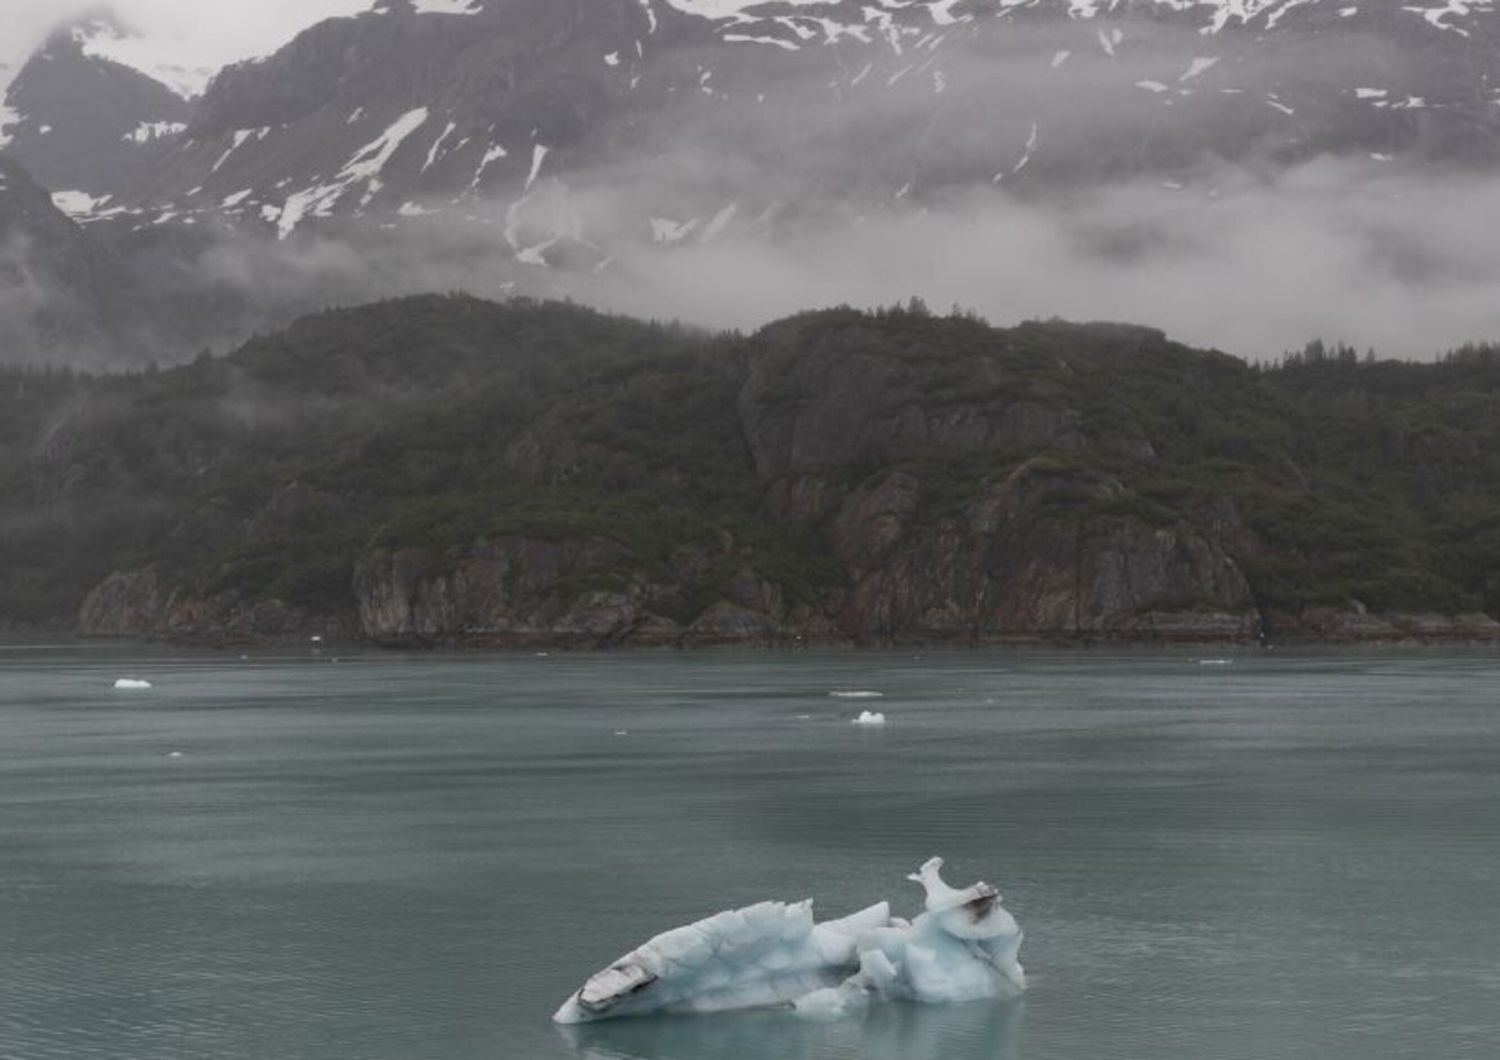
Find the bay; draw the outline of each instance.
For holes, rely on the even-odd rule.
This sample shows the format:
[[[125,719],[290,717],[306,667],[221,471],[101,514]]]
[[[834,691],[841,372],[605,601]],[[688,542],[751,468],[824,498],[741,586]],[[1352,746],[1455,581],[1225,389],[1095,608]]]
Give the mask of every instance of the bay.
[[[247,659],[66,646],[0,652],[0,1057],[19,1060],[453,1060],[457,1058],[1014,1060],[1491,1057],[1500,1031],[1500,663],[1489,653],[1244,654],[1210,666],[1185,653],[774,654],[481,656],[301,655]],[[867,1018],[820,1024],[777,1013],[617,1022],[563,1031],[548,1017],[585,976],[655,933],[732,905],[812,896],[827,917],[885,898],[913,914],[920,892],[903,877],[934,853],[947,857],[952,882],[993,881],[1027,933],[1028,996],[1017,1004],[878,1008]],[[863,708],[886,713],[883,729],[849,724]],[[151,680],[150,691],[115,692],[122,675]],[[879,691],[879,701],[835,698],[836,691]]]

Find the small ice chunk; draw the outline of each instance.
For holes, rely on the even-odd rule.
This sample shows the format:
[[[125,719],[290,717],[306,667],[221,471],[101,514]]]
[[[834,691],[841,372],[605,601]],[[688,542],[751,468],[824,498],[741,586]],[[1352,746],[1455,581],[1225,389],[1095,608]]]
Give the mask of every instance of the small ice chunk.
[[[876,691],[834,691],[829,693],[830,697],[844,699],[876,699],[885,697],[883,693]]]
[[[884,713],[878,712],[864,711],[851,723],[860,726],[882,726],[886,724],[886,717]]]
[[[151,682],[143,680],[131,678],[120,678],[114,684],[114,689],[120,691],[134,691],[149,690],[154,687]]]

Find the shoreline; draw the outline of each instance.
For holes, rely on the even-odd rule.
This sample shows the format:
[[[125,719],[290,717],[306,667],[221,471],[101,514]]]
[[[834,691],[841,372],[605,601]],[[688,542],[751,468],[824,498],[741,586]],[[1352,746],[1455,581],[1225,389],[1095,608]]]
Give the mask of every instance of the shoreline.
[[[13,630],[0,632],[0,653],[132,650],[190,651],[218,655],[260,653],[303,653],[312,658],[354,654],[378,656],[433,655],[518,657],[544,655],[707,655],[715,653],[749,655],[841,654],[878,656],[916,652],[962,655],[1002,652],[1089,655],[1093,654],[1198,655],[1217,652],[1240,658],[1323,651],[1367,651],[1374,654],[1424,650],[1500,651],[1500,636],[1300,637],[1258,642],[1241,639],[1016,635],[978,639],[899,638],[872,643],[841,639],[793,640],[723,640],[683,643],[603,642],[577,638],[462,638],[385,642],[362,638],[325,638],[315,643],[308,637],[222,638],[186,637],[106,637],[54,632],[31,635]]]

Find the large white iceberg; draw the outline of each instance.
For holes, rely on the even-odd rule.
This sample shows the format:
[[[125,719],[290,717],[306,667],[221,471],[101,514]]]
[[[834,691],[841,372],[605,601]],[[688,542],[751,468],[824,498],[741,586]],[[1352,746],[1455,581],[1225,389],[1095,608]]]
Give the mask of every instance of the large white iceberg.
[[[562,1025],[660,1013],[716,1012],[757,1008],[787,1008],[811,1015],[836,1015],[874,1000],[953,1002],[1014,996],[1024,989],[1025,977],[1017,956],[1023,935],[995,889],[984,882],[957,891],[941,879],[942,859],[934,858],[909,878],[926,890],[925,912],[910,922],[892,915],[885,901],[839,920],[815,923],[811,900],[793,904],[768,902],[719,914],[659,935],[592,976],[552,1017]]]

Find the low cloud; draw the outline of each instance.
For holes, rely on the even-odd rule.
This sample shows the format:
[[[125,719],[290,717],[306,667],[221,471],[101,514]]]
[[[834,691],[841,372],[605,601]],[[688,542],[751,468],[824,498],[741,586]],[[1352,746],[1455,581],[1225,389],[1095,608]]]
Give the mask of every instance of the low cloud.
[[[812,225],[661,250],[638,248],[620,256],[616,275],[591,284],[599,302],[635,314],[682,317],[716,325],[750,327],[801,308],[838,303],[885,305],[917,293],[936,307],[962,304],[999,323],[1048,316],[1129,321],[1162,327],[1181,340],[1255,358],[1272,357],[1317,335],[1377,349],[1384,356],[1422,357],[1471,339],[1500,338],[1500,246],[1487,236],[1491,219],[1500,217],[1500,181],[1488,178],[1386,173],[1373,165],[1323,159],[1267,178],[1225,168],[1203,183],[1177,190],[1149,182],[1107,187],[1055,202],[1028,201],[996,191],[970,191],[921,208],[891,209],[837,227]]]
[[[1490,218],[1500,217],[1500,179],[1395,171],[1388,165],[1325,158],[1268,177],[1226,166],[1181,189],[1142,180],[1040,201],[993,188],[965,189],[919,205],[896,203],[858,215],[807,216],[759,224],[746,212],[706,242],[704,224],[674,245],[656,245],[629,187],[555,188],[587,231],[610,231],[609,244],[571,252],[564,242],[545,251],[553,267],[519,264],[501,236],[505,212],[498,206],[476,223],[427,219],[356,247],[326,237],[255,247],[219,244],[203,258],[204,275],[247,295],[262,328],[314,289],[325,302],[349,303],[385,294],[461,289],[492,299],[514,293],[569,297],[610,310],[724,328],[752,329],[792,312],[837,304],[878,307],[919,295],[939,311],[958,304],[1002,325],[1035,318],[1126,321],[1161,327],[1179,340],[1255,359],[1272,358],[1317,336],[1375,349],[1383,356],[1423,358],[1466,341],[1500,338],[1500,246],[1487,236]]]
[[[727,61],[713,75],[724,102],[699,106],[701,75],[691,54],[674,59],[693,92],[670,93],[590,140],[588,156],[559,145],[534,188],[522,193],[532,156],[515,151],[516,180],[491,201],[430,204],[442,212],[383,226],[350,220],[299,233],[285,243],[239,234],[205,242],[186,269],[177,261],[138,271],[163,277],[164,300],[223,307],[212,342],[219,348],[313,308],[423,290],[567,297],[637,315],[749,330],[791,312],[841,303],[873,307],[920,295],[938,310],[959,304],[1001,325],[1029,318],[1111,319],[1160,326],[1180,340],[1260,360],[1319,338],[1375,348],[1382,356],[1425,357],[1465,341],[1500,338],[1500,246],[1488,234],[1500,212],[1500,178],[1421,158],[1423,123],[1411,118],[1412,137],[1372,158],[1368,135],[1403,135],[1346,89],[1374,68],[1394,90],[1414,75],[1407,58],[1373,37],[1317,38],[1317,55],[1291,49],[1227,60],[1190,77],[1204,42],[1198,34],[1133,28],[1129,54],[1103,55],[1094,26],[1069,26],[1018,30],[1001,54],[949,57],[941,69],[846,71],[830,86],[826,70],[745,88]],[[1267,94],[1271,85],[1315,128],[1350,129],[1342,157],[1308,157]],[[1053,68],[1066,51],[1066,80]]]
[[[0,34],[0,65],[9,65],[14,72],[57,24],[105,5],[117,13],[123,23],[150,39],[164,59],[190,67],[216,67],[276,49],[301,30],[324,18],[357,13],[372,6],[372,0],[113,0],[101,6],[98,0],[4,0],[4,32]],[[0,69],[0,90],[9,78]]]

